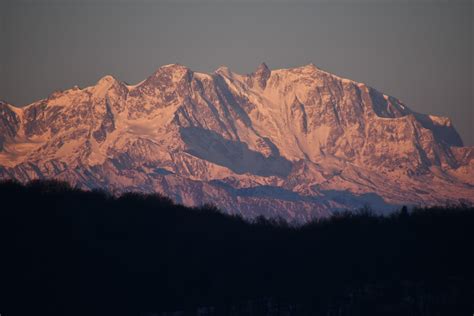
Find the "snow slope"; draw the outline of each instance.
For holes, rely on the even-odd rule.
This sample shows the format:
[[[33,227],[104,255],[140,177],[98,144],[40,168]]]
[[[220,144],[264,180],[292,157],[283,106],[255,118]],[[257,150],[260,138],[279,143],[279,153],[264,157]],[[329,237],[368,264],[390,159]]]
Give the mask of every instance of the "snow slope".
[[[239,213],[250,218],[257,215],[281,216],[290,220],[303,221],[316,217],[326,216],[337,210],[358,208],[369,203],[383,212],[402,204],[430,205],[459,202],[474,203],[474,148],[463,146],[462,141],[448,118],[415,113],[399,100],[360,83],[333,75],[311,64],[296,68],[271,70],[264,64],[248,75],[236,74],[226,67],[221,67],[211,74],[197,73],[177,63],[161,67],[149,77],[136,85],[126,85],[111,76],[105,76],[91,87],[54,92],[49,97],[21,108],[0,102],[0,178],[24,181],[39,178],[53,178],[62,179],[85,188],[104,188],[117,192],[132,190],[147,192],[161,192],[186,205],[213,203],[230,213]]]

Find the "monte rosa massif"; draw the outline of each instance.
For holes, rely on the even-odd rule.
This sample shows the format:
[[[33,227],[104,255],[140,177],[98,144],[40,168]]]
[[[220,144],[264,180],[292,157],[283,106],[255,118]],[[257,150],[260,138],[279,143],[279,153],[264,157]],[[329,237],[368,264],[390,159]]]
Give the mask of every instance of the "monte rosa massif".
[[[336,211],[357,208],[367,205],[381,211],[387,211],[401,205],[425,205],[474,202],[474,147],[464,147],[461,139],[448,118],[416,113],[396,98],[384,94],[366,85],[328,73],[311,64],[296,68],[271,70],[263,63],[252,74],[240,75],[223,66],[210,74],[195,72],[182,65],[173,64],[163,66],[145,80],[135,85],[128,85],[110,76],[105,76],[92,86],[55,92],[48,97],[21,108],[0,102],[0,179],[14,179],[24,182],[34,179],[60,179],[83,188],[102,188],[115,193],[127,191],[159,192],[184,205],[214,204],[228,213],[238,213],[246,217],[263,216],[279,216],[292,221],[303,222],[313,218],[327,216]]]

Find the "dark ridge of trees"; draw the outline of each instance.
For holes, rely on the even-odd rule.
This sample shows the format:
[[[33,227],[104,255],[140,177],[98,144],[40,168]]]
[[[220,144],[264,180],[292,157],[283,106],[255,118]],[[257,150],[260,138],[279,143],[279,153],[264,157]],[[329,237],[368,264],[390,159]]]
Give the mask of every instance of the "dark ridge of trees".
[[[34,181],[25,185],[9,181],[0,184],[0,315],[318,315],[473,315],[474,309],[474,208],[462,205],[403,210],[386,217],[378,216],[367,209],[352,213],[340,213],[329,219],[309,223],[301,227],[291,227],[281,221],[259,218],[250,223],[239,217],[222,214],[215,207],[187,208],[159,195],[144,195],[130,192],[117,198],[102,191],[83,191],[55,181]]]

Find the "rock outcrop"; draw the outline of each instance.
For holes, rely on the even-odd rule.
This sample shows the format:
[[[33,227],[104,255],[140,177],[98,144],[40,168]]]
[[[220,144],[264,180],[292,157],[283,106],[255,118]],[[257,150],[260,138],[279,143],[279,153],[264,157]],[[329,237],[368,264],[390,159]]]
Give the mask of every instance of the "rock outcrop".
[[[116,192],[135,190],[146,192],[160,192],[181,203],[192,205],[211,203],[230,213],[240,213],[247,217],[260,215],[278,216],[297,221],[326,216],[337,210],[357,208],[368,204],[381,211],[387,211],[401,204],[427,205],[463,202],[474,203],[474,147],[465,147],[449,119],[414,112],[399,100],[365,85],[327,73],[312,64],[296,68],[271,70],[263,63],[250,75],[240,75],[223,66],[211,74],[195,72],[181,65],[172,64],[161,67],[147,79],[134,86],[127,85],[110,76],[103,77],[94,86],[55,92],[48,97],[21,108],[0,102],[0,178],[24,181],[40,178],[57,178],[85,188],[103,188]]]

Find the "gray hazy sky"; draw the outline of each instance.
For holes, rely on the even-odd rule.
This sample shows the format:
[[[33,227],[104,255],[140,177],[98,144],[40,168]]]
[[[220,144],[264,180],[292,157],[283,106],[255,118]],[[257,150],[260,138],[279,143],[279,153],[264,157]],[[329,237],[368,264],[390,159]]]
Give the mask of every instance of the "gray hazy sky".
[[[55,90],[69,88],[76,84],[82,87],[94,84],[102,75],[110,74],[129,83],[141,81],[162,64],[180,63],[198,71],[210,72],[225,64],[238,73],[251,73],[263,60],[273,69],[303,65],[311,62],[328,71],[354,80],[364,82],[386,93],[399,98],[416,111],[451,117],[466,145],[474,145],[473,26],[474,6],[472,0],[439,1],[435,0],[413,1],[402,0],[362,1],[263,1],[214,0],[210,1],[109,1],[41,0],[34,1],[0,0],[0,44],[0,98],[16,105],[23,105],[47,96]]]

